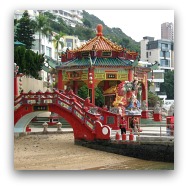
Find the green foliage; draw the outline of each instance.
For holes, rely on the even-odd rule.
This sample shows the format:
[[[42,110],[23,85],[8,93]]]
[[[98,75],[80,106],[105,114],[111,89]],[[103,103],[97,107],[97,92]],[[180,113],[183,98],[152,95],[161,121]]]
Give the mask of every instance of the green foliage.
[[[82,98],[82,99],[86,99],[88,96],[88,89],[87,85],[85,85],[81,86],[78,90],[78,96]]]
[[[14,61],[19,67],[19,73],[24,73],[25,75],[29,75],[37,79],[39,79],[39,74],[38,72],[43,69],[42,68],[44,60],[44,54],[40,54],[36,53],[31,50],[26,50],[26,48],[22,46],[18,47],[16,47],[14,51]]]
[[[102,92],[100,88],[96,87],[95,90],[95,104],[98,106],[102,107],[104,104],[104,97]],[[78,96],[79,96],[84,99],[86,99],[88,96],[88,89],[87,85],[83,85],[83,86],[79,88],[78,92]]]
[[[57,52],[57,64],[58,62],[59,52],[58,54],[59,47],[60,45],[63,49],[64,45],[64,44],[61,40],[61,39],[64,35],[64,33],[60,32],[59,35],[55,35],[53,41],[55,48]]]
[[[74,29],[74,34],[80,37],[78,38],[81,40],[88,40],[95,37],[95,35],[94,31],[88,28],[87,28],[77,25]]]
[[[19,21],[17,20],[14,21],[14,25],[16,26],[14,34],[15,34],[15,39],[13,40],[21,42],[25,44],[26,49],[31,49],[33,45],[34,40],[35,41],[34,37],[34,33],[35,33],[33,28],[34,24],[35,23],[31,20],[27,11],[26,10],[23,14],[22,18]]]
[[[164,81],[160,86],[160,91],[162,92],[166,92],[167,96],[167,99],[174,99],[174,70],[172,71],[165,72],[164,77]]]
[[[25,57],[26,49],[25,47],[21,46],[20,47],[16,47],[14,50],[14,63],[16,63],[19,67],[19,73],[24,73],[26,69]]]
[[[150,107],[154,107],[156,105],[157,101],[161,101],[161,99],[155,94],[149,91],[148,94],[148,106]]]
[[[96,87],[95,90],[95,105],[100,106],[98,107],[102,107],[104,104],[104,98],[102,90],[98,87]]]
[[[47,19],[51,28],[53,28],[53,32],[54,30],[57,34],[58,33],[62,32],[67,34],[68,35],[74,35],[74,29],[70,26],[66,24],[64,20],[60,17],[56,17],[56,16],[48,12],[46,12],[45,11],[44,16],[46,16]]]
[[[83,23],[86,27],[91,28],[92,28],[91,22],[85,18],[83,21]]]

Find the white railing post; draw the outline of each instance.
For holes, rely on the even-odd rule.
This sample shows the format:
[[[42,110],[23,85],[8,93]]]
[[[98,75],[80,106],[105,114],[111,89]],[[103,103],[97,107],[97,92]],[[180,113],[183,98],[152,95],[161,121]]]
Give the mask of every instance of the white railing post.
[[[44,126],[43,133],[47,133],[48,132],[47,127],[48,129],[48,123],[47,122],[43,123],[43,128]]]
[[[57,125],[57,131],[60,132],[61,132],[62,123],[58,122]]]

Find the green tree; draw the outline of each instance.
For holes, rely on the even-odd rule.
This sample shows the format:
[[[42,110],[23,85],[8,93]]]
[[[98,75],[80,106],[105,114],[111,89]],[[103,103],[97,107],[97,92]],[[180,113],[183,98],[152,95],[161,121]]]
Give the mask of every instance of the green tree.
[[[156,105],[157,101],[160,101],[161,103],[161,99],[155,94],[149,91],[148,94],[148,106],[150,107],[154,107]]]
[[[88,96],[88,89],[87,85],[85,85],[81,86],[78,90],[78,96],[82,98],[82,99],[86,99]]]
[[[41,13],[40,12],[39,16],[36,17],[35,24],[35,31],[39,33],[39,54],[41,54],[41,35],[49,36],[47,35],[51,34],[51,27],[49,26],[49,22],[46,16],[45,16]]]
[[[100,107],[102,107],[104,104],[104,97],[102,92],[100,88],[98,87],[96,87],[95,90],[95,104]],[[78,92],[78,96],[79,96],[84,99],[86,99],[88,96],[88,89],[87,85],[83,85],[83,86],[79,88]]]
[[[57,35],[55,35],[53,40],[52,40],[54,44],[55,48],[57,52],[57,65],[58,63],[59,52],[58,49],[59,51],[59,47],[60,45],[63,49],[64,45],[64,44],[61,40],[61,39],[64,35],[65,34],[61,32]]]
[[[104,98],[102,90],[98,87],[96,87],[95,90],[95,104],[100,107],[102,107],[104,104]]]
[[[85,19],[84,18],[83,23],[84,25],[89,28],[92,28],[91,22],[89,20]]]
[[[14,63],[16,63],[19,67],[19,73],[25,73],[26,67],[25,58],[26,48],[23,46],[18,46],[20,47],[16,47],[14,50]]]
[[[22,18],[18,21],[16,21],[15,20],[14,25],[16,25],[15,31],[16,31],[15,35],[15,39],[25,44],[26,49],[31,49],[33,45],[33,43],[35,40],[34,36],[35,30],[34,32],[33,26],[34,22],[30,19],[28,12],[29,11],[25,11],[23,14]]]
[[[165,72],[164,77],[164,81],[160,86],[160,91],[162,92],[166,92],[167,98],[170,99],[174,99],[174,70],[172,71]]]
[[[122,39],[119,43],[122,47],[127,48],[129,44],[129,39],[123,38]]]
[[[18,46],[20,47],[16,47],[14,53],[14,61],[19,67],[19,73],[24,73],[25,75],[29,75],[37,79],[39,79],[39,71],[43,69],[42,68],[44,60],[44,56],[45,55],[36,53],[31,50],[26,50],[26,48],[22,46]]]

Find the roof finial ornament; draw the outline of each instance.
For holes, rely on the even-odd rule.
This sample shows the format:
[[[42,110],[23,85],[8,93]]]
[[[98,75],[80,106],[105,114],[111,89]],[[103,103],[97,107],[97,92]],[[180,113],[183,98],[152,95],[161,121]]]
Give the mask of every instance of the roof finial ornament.
[[[96,30],[97,28],[97,36],[103,36],[102,29],[103,31],[103,27],[102,24],[98,24]]]

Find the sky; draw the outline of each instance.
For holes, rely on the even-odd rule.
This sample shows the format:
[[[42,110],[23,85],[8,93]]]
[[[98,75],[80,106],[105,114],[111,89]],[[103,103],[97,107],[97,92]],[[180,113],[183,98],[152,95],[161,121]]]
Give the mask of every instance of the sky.
[[[172,22],[174,25],[174,10],[86,10],[89,14],[93,14],[94,15],[104,22],[107,26],[111,28],[114,27],[118,27],[127,35],[133,39],[138,42],[142,40],[144,36],[148,36],[155,37],[155,41],[156,40],[161,38],[161,24],[165,22]]]

